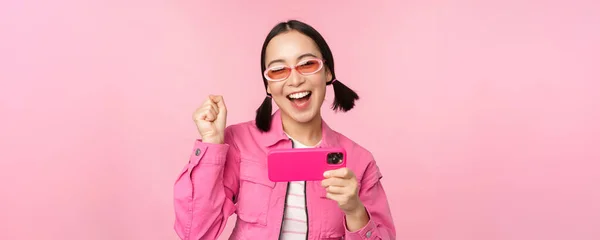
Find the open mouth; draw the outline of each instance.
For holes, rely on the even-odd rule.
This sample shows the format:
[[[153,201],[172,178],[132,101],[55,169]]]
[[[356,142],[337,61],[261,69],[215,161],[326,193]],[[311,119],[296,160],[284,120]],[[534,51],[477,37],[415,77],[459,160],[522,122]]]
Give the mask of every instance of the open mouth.
[[[302,107],[306,105],[310,99],[310,97],[312,94],[312,92],[310,91],[306,91],[302,92],[298,92],[290,94],[286,97],[297,107]]]
[[[305,92],[299,92],[291,94],[290,94],[286,97],[291,100],[299,100],[301,99],[310,97],[310,96],[312,92],[308,91],[303,91]]]

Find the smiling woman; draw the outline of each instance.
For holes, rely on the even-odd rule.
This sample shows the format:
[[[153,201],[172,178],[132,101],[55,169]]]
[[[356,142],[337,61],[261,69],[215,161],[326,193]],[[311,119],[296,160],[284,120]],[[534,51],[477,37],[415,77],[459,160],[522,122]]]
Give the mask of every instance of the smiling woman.
[[[264,72],[263,80],[267,93],[267,97],[272,97],[280,109],[282,109],[283,117],[294,117],[295,121],[304,123],[308,119],[320,121],[320,108],[323,102],[325,94],[325,85],[333,84],[335,92],[334,110],[348,111],[354,107],[354,102],[359,99],[358,95],[335,78],[333,54],[325,40],[315,29],[308,25],[298,21],[292,20],[275,26],[267,36],[261,52],[261,67]],[[263,131],[268,131],[270,127],[271,113],[271,102],[268,98],[263,103],[257,112],[256,123],[258,128]],[[306,98],[300,101],[291,99],[291,94],[304,92]],[[298,110],[307,110],[292,114],[290,104]],[[316,103],[310,106],[310,99],[314,95]],[[287,84],[284,96],[282,84]],[[292,74],[294,69],[299,75]],[[283,99],[291,100],[291,104]],[[301,97],[297,95],[292,97]]]
[[[267,96],[256,112],[256,120],[226,126],[227,110],[223,96],[211,95],[194,113],[193,117],[201,137],[195,144],[189,163],[184,169],[175,183],[176,231],[182,239],[217,239],[221,234],[230,215],[236,212],[238,219],[230,239],[395,239],[395,230],[385,191],[380,180],[382,176],[371,153],[360,145],[329,127],[321,117],[321,109],[326,93],[326,85],[333,85],[335,94],[333,110],[349,111],[353,108],[358,95],[335,78],[333,54],[323,38],[312,26],[293,20],[280,23],[273,28],[264,42],[261,55],[261,68]],[[311,181],[273,182],[268,178],[267,155],[271,150],[291,148],[335,148],[344,148],[346,152],[346,167],[323,172],[322,181]],[[280,110],[272,113],[272,101],[276,103]],[[315,169],[319,166],[306,166]]]
[[[296,71],[300,74],[308,76],[314,74],[323,69],[323,61],[316,56],[312,54],[304,54],[297,58],[301,61],[297,64],[293,68],[285,65],[279,65],[275,63],[283,61],[281,60],[276,60],[271,62],[268,66],[272,66],[266,70],[264,75],[267,80],[274,82],[280,82],[285,80],[289,77],[292,72],[292,69]],[[293,104],[297,109],[301,110],[308,105],[309,100],[312,94],[312,91],[304,90],[300,90],[289,94],[286,96]],[[269,94],[271,95],[270,89],[268,89]],[[310,58],[308,59],[301,60],[304,58]]]

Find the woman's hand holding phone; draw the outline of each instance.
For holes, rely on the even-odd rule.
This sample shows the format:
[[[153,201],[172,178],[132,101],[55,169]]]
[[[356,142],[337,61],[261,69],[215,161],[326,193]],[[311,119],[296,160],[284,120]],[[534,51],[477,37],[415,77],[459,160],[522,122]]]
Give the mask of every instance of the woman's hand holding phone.
[[[368,223],[368,216],[365,208],[358,196],[358,183],[354,173],[349,168],[342,168],[334,170],[326,171],[324,174],[325,179],[321,183],[322,187],[326,188],[327,193],[326,197],[337,202],[340,209],[344,211],[347,221],[346,223],[349,230],[354,231],[361,228]]]
[[[193,119],[201,136],[202,141],[206,143],[220,144],[224,143],[224,133],[226,125],[227,110],[222,96],[209,95],[209,97],[205,101],[193,114]]]
[[[354,174],[350,169],[346,168],[341,168],[334,170],[326,171],[324,174],[325,179],[321,183],[322,187],[326,188],[327,193],[326,197],[337,202],[340,208],[346,213],[353,213],[362,206],[362,205],[358,196],[358,184],[356,178]]]

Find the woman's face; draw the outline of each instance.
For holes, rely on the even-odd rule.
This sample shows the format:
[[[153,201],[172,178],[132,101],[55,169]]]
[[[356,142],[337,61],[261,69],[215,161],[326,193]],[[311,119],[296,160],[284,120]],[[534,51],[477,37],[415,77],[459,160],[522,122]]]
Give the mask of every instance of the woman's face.
[[[316,59],[322,59],[322,56],[317,46],[313,40],[297,31],[292,30],[281,34],[273,38],[266,47],[265,64],[267,69],[274,68],[273,74],[277,74],[278,69],[283,66],[292,67],[299,66],[304,69],[304,75],[293,69],[285,80],[277,81],[267,81],[267,92],[271,94],[273,99],[278,106],[281,112],[297,122],[302,123],[307,123],[320,116],[320,111],[326,92],[326,82],[331,81],[331,75],[324,62],[322,68],[315,72],[306,70],[320,64]]]

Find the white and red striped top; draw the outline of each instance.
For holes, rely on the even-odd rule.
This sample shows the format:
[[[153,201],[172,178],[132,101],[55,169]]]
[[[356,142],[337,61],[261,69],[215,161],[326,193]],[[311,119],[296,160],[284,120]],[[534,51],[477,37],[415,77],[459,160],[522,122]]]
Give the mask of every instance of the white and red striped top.
[[[286,199],[286,204],[284,214],[284,218],[280,240],[305,240],[307,232],[307,217],[306,210],[305,187],[305,181],[294,181],[289,183]],[[290,137],[294,144],[294,148],[311,148],[303,144]]]

